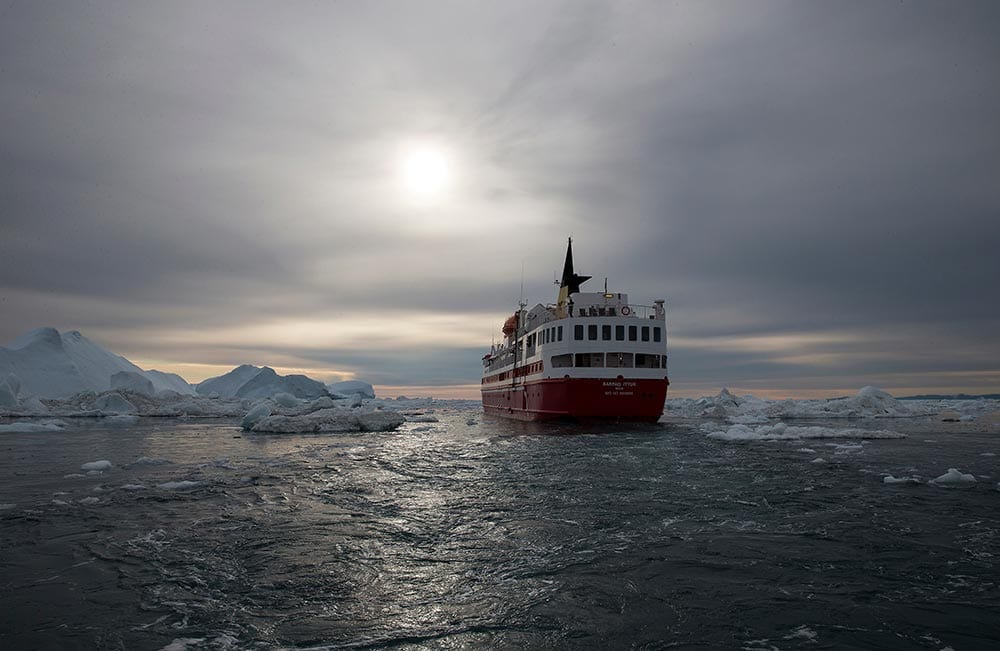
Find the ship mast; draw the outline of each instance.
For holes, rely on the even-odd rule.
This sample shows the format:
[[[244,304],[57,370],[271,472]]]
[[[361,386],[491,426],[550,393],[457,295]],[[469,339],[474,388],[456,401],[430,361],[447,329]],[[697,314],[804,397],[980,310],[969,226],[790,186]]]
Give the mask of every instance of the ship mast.
[[[567,250],[557,303],[557,312],[560,317],[565,317],[567,304],[569,302],[571,294],[580,292],[580,286],[592,277],[575,274],[572,253],[572,240],[571,236],[568,240]]]

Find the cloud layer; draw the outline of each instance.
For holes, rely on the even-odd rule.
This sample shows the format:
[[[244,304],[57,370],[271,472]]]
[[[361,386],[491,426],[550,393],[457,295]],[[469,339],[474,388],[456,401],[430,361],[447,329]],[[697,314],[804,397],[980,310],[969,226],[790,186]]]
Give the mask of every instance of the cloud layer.
[[[0,339],[8,341],[39,324],[77,329],[128,357],[162,366],[264,364],[363,378],[391,386],[477,383],[479,355],[518,296],[522,263],[526,297],[551,302],[565,236],[575,236],[578,267],[642,302],[667,298],[674,386],[696,391],[725,385],[788,390],[836,390],[883,377],[885,386],[996,390],[1000,385],[1000,263],[1000,93],[996,3],[699,3],[322,3],[306,5],[102,2],[71,6],[16,2],[0,19],[0,220]],[[447,193],[419,203],[402,191],[395,168],[412,143],[431,143],[449,153],[454,178]]]

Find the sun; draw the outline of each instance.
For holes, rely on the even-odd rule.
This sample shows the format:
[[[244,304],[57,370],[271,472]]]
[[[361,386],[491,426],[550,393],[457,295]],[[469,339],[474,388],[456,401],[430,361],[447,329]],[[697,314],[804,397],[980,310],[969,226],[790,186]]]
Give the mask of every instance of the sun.
[[[404,151],[400,159],[399,169],[401,181],[408,192],[417,197],[429,198],[439,195],[447,188],[450,178],[449,160],[444,151],[436,147],[424,145],[410,148]]]

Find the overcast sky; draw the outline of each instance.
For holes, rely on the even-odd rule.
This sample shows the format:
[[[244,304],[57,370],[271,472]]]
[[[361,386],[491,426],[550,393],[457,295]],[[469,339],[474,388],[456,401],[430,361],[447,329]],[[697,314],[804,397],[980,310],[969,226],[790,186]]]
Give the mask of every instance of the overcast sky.
[[[359,377],[393,393],[420,394],[419,386],[478,385],[481,355],[519,298],[522,267],[528,302],[554,302],[566,237],[572,235],[578,272],[595,276],[583,289],[626,291],[637,304],[666,298],[673,394],[702,396],[725,386],[767,395],[845,394],[871,383],[901,394],[929,391],[1000,392],[1000,2],[707,2],[591,3],[573,2],[3,2],[0,16],[0,344],[40,325],[76,330],[144,367],[176,371],[195,382],[247,362],[329,379]],[[429,156],[431,170],[404,171],[414,153]]]

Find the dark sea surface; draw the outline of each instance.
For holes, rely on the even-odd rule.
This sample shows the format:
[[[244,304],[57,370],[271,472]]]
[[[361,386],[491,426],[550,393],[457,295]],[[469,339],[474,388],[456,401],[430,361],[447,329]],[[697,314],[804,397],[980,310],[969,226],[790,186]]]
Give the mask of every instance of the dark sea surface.
[[[233,422],[148,419],[118,427],[81,419],[64,432],[0,435],[0,649],[507,648],[976,649],[1000,649],[1000,474],[997,435],[935,432],[932,425],[907,421],[838,424],[909,432],[908,439],[727,442],[711,439],[693,421],[651,426],[540,426],[490,419],[474,409],[436,409],[437,422],[409,422],[397,432],[342,435],[266,435],[242,433]],[[949,488],[926,483],[954,466],[978,481]],[[82,475],[81,464],[106,459],[114,466],[102,474]],[[887,474],[920,481],[884,484]]]

